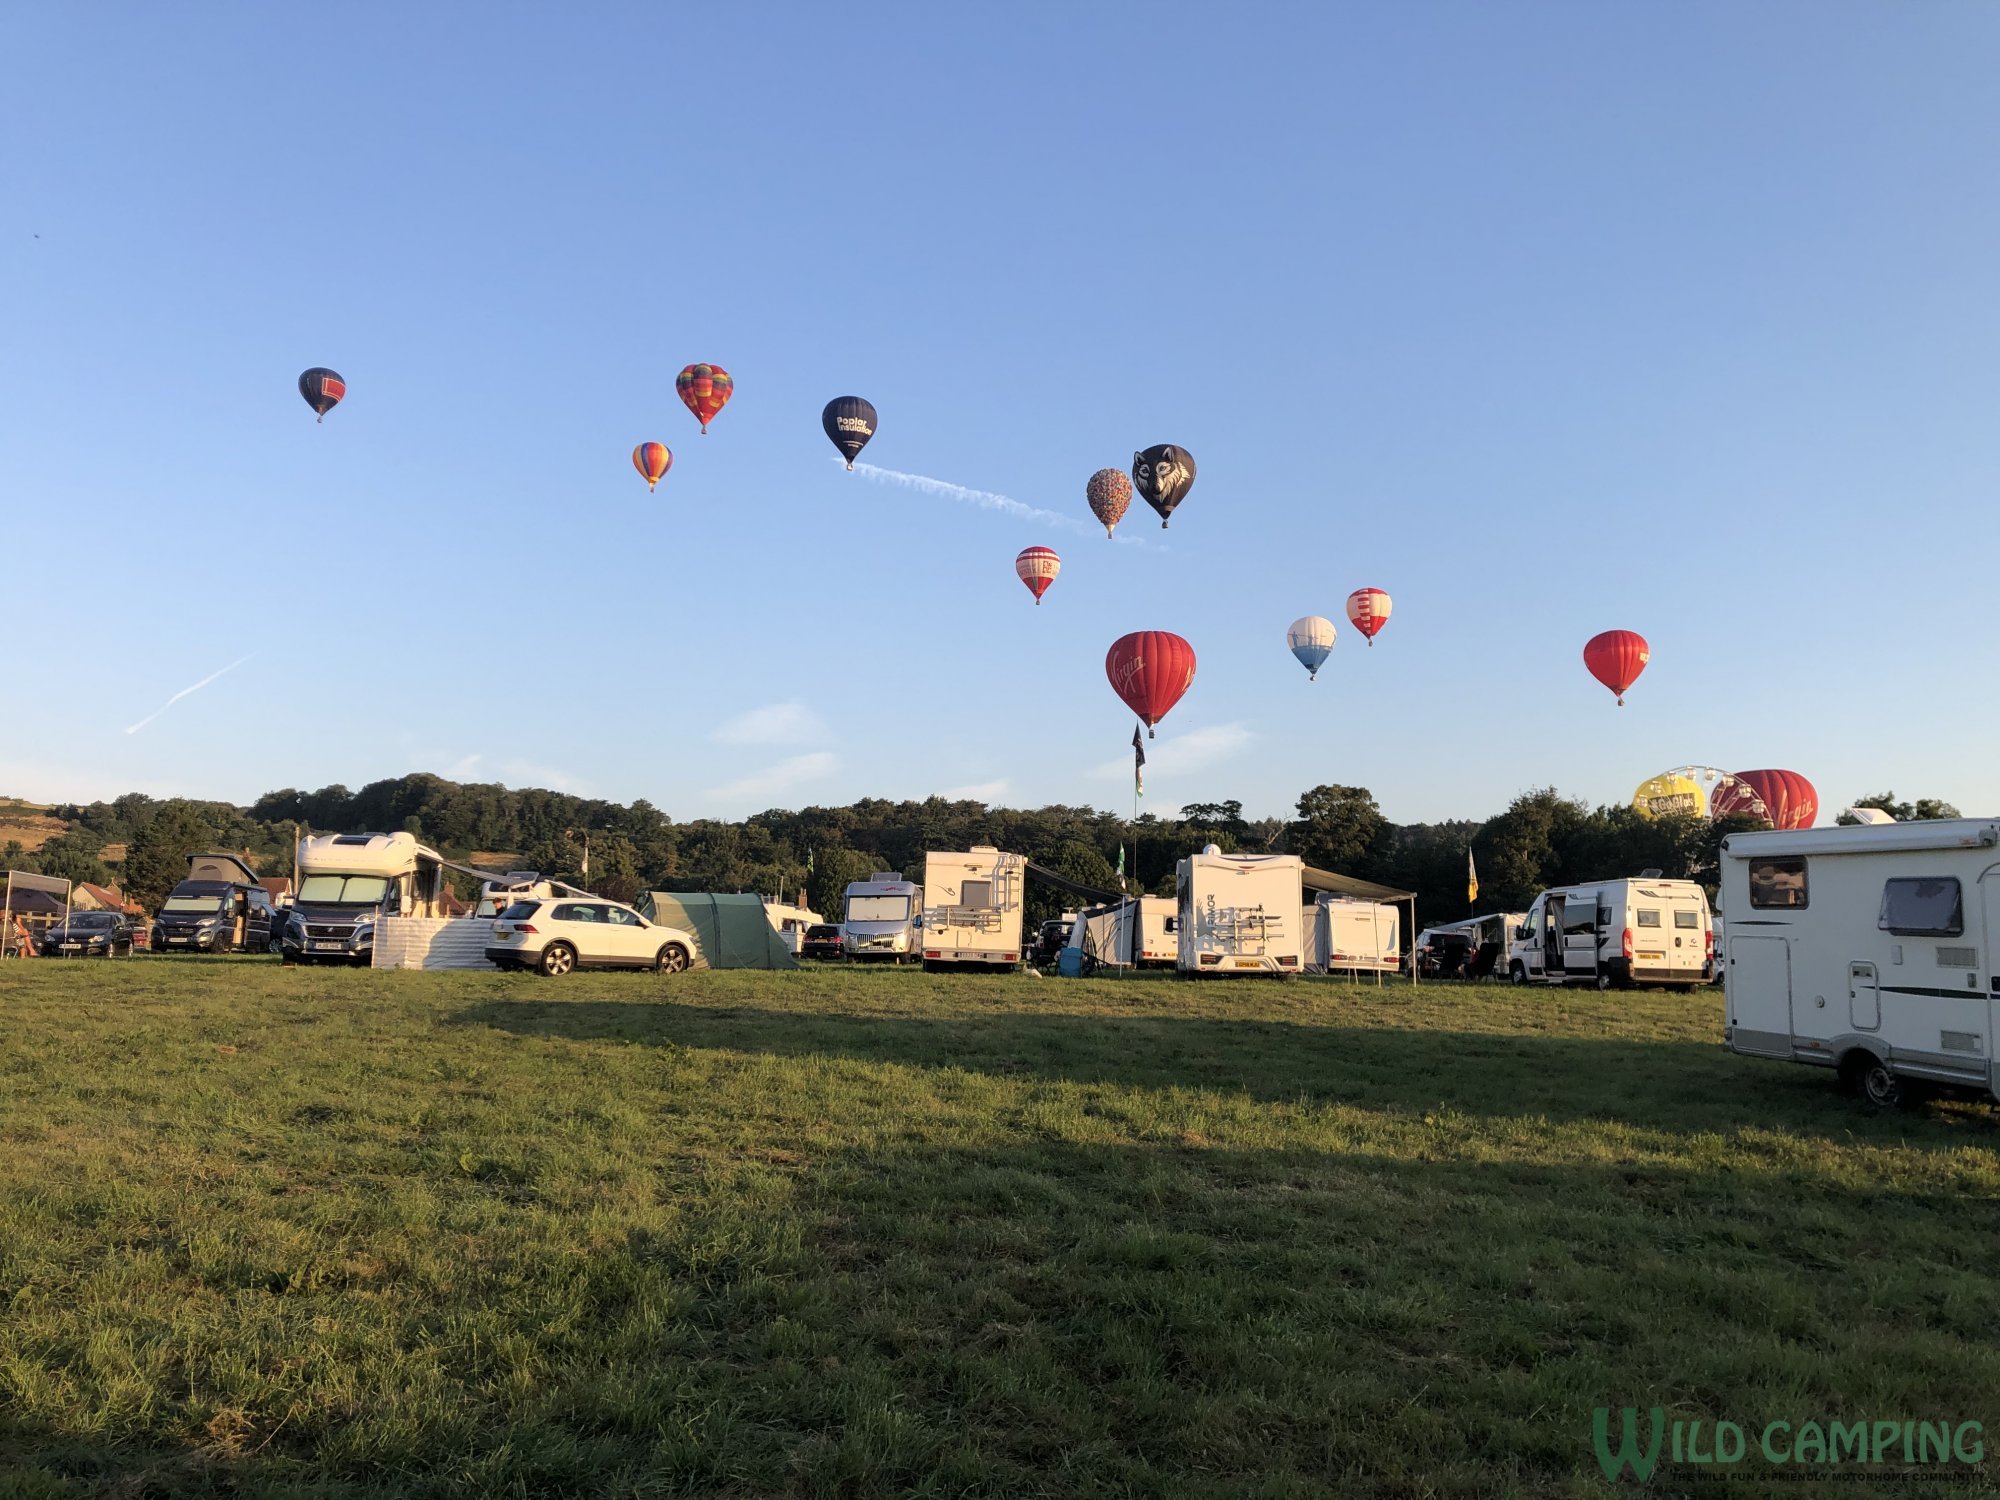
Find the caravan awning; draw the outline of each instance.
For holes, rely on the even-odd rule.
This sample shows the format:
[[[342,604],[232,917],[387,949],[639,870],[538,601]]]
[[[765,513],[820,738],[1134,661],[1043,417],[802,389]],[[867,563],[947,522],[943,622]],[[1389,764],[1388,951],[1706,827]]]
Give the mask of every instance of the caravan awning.
[[[1400,890],[1309,866],[1305,866],[1302,875],[1302,884],[1306,890],[1377,902],[1399,902],[1413,899],[1416,892]]]

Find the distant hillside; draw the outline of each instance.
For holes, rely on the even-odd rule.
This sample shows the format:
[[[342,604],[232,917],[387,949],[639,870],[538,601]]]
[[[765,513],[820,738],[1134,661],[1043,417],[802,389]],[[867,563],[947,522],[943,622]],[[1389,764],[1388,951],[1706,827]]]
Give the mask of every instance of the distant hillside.
[[[11,798],[0,798],[0,847],[16,841],[29,853],[37,850],[50,839],[63,833],[69,825],[53,814],[48,806]]]

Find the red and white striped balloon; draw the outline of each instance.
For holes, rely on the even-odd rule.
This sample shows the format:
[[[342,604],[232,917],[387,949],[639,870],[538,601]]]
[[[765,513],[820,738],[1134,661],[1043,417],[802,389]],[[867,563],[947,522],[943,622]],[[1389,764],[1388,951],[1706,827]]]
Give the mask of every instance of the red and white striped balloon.
[[[1380,589],[1369,587],[1355,590],[1347,599],[1346,612],[1351,623],[1368,641],[1371,649],[1374,637],[1388,621],[1392,610],[1392,602],[1389,595]]]
[[[1061,565],[1060,558],[1054,550],[1045,546],[1031,546],[1018,554],[1015,565],[1017,575],[1033,595],[1038,607],[1044,594],[1059,574]]]

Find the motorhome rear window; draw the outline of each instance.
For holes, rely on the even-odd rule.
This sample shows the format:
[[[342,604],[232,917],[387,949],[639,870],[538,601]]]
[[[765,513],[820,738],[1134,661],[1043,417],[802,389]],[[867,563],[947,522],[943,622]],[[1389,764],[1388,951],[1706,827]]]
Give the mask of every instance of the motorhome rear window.
[[[1660,912],[1656,910],[1647,910],[1641,909],[1636,914],[1637,926],[1641,928],[1658,928],[1662,925]]]
[[[1696,929],[1700,926],[1699,913],[1691,910],[1675,910],[1674,915],[1674,926],[1678,929]]]
[[[1961,883],[1954,877],[1889,878],[1885,883],[1878,924],[1879,929],[1901,936],[1957,937],[1964,933]]]
[[[1808,886],[1806,860],[1802,856],[1753,859],[1749,862],[1749,897],[1751,907],[1761,909],[1799,909],[1808,906]]]

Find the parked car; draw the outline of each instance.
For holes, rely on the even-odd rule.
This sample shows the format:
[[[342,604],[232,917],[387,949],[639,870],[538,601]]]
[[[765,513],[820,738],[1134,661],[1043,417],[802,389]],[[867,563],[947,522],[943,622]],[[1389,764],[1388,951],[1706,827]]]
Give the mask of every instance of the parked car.
[[[121,952],[129,957],[135,940],[132,926],[122,914],[108,911],[72,911],[65,921],[48,928],[37,941],[40,954],[47,957],[115,957]]]
[[[502,970],[533,967],[546,976],[558,977],[580,968],[651,968],[670,975],[689,969],[700,949],[694,936],[680,929],[652,923],[628,906],[599,899],[533,899],[514,902],[494,922],[484,956]]]
[[[801,956],[808,958],[826,960],[838,960],[844,957],[841,930],[837,924],[814,924],[806,930],[802,943]]]
[[[1062,949],[1066,946],[1074,924],[1074,915],[1067,919],[1050,919],[1042,923],[1030,952],[1030,962],[1037,967],[1046,967],[1054,963]]]

